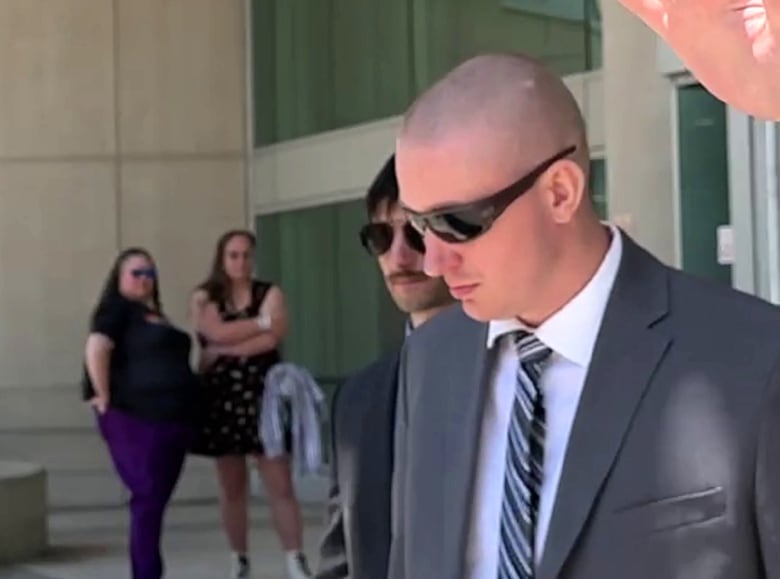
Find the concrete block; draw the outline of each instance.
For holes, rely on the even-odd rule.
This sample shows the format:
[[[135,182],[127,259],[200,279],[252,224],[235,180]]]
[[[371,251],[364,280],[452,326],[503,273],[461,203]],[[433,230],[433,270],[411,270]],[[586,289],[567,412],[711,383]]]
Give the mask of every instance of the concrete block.
[[[0,461],[0,536],[0,564],[6,564],[25,560],[36,556],[46,548],[48,535],[47,528],[47,509],[46,476],[44,469],[34,464],[8,461]]]

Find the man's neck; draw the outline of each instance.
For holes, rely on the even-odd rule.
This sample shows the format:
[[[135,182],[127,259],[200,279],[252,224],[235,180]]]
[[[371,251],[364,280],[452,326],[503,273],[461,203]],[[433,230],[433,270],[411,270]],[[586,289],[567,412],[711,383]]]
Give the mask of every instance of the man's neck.
[[[539,293],[548,296],[549,301],[537,311],[525,316],[518,316],[519,320],[531,328],[536,328],[562,308],[584,288],[595,274],[601,265],[610,246],[611,240],[610,230],[600,225],[595,228],[575,246],[582,250],[569,254],[564,262],[558,263],[557,268],[563,275],[555,279],[550,287]]]

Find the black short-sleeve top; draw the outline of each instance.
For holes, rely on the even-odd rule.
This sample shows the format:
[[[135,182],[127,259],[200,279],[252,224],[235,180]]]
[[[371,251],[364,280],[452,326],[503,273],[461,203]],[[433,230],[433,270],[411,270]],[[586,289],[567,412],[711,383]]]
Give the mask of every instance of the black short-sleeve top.
[[[168,421],[191,421],[196,410],[199,394],[199,382],[190,365],[191,340],[189,335],[174,326],[143,304],[118,297],[99,306],[92,319],[91,332],[106,335],[114,344],[110,363],[109,384],[112,406],[145,419]],[[94,392],[87,380],[84,393],[85,399],[93,396]]]

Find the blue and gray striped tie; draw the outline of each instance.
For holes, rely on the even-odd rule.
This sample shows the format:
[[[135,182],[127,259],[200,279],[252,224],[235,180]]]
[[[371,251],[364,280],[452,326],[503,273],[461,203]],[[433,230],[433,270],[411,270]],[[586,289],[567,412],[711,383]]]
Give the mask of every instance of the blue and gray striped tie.
[[[518,367],[515,397],[509,426],[503,499],[500,526],[499,561],[498,579],[532,579],[535,575],[535,534],[540,492],[543,478],[543,466],[545,427],[545,412],[542,393],[538,386],[543,366],[551,353],[550,349],[529,332],[519,332],[513,337],[520,362]]]

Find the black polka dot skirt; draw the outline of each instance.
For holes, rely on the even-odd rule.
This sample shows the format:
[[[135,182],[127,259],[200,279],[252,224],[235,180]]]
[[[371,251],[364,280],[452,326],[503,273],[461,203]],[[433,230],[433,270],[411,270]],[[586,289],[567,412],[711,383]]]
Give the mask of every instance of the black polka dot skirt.
[[[261,361],[252,359],[220,358],[203,377],[204,388],[199,421],[196,437],[192,452],[196,454],[216,457],[230,455],[262,454],[263,449],[259,434],[260,407],[263,390],[264,370]]]

